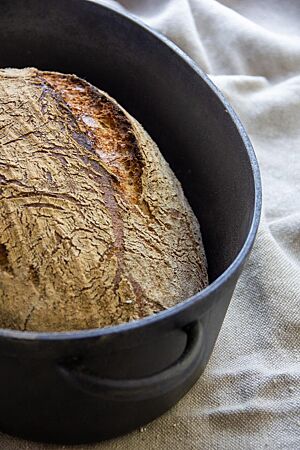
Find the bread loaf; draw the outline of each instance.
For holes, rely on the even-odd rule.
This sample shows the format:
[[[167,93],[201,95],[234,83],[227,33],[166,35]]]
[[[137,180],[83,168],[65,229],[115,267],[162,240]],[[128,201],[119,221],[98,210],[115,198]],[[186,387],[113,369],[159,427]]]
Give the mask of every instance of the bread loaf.
[[[141,318],[168,308],[193,295],[206,286],[208,282],[205,257],[198,223],[172,171],[142,126],[108,95],[75,76],[28,69],[0,69],[0,327],[22,330],[45,331],[75,330],[108,326]]]

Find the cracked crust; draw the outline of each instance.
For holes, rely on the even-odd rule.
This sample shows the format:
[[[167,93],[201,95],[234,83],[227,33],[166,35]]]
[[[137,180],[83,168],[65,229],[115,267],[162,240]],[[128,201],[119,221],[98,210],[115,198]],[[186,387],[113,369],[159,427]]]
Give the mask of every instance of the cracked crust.
[[[59,331],[103,327],[141,318],[170,307],[201,290],[208,284],[205,257],[198,223],[185,198],[178,182],[154,143],[140,125],[108,95],[73,75],[67,75],[30,69],[0,69],[0,327],[36,331]]]

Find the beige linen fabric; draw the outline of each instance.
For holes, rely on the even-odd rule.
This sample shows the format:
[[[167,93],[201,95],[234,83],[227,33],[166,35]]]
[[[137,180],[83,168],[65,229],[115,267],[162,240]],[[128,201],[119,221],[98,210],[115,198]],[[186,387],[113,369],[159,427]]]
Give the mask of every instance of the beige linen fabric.
[[[283,449],[300,450],[300,310],[300,48],[300,3],[296,0],[275,1],[243,0],[121,0],[122,7],[127,7],[151,26],[166,34],[191,56],[213,79],[226,95],[240,116],[254,145],[261,168],[263,184],[263,218],[253,252],[238,284],[214,351],[204,374],[191,391],[170,411],[142,430],[109,442],[95,445],[73,447],[77,449],[141,449],[180,450]],[[4,435],[0,435],[0,448],[7,450],[26,450],[58,449],[63,447],[26,442]]]

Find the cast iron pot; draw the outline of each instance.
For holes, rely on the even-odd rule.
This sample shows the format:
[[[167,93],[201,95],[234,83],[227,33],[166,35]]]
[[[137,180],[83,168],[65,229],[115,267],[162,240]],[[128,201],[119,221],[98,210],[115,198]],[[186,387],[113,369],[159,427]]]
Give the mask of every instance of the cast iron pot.
[[[77,74],[109,93],[142,123],[156,142],[182,183],[186,194],[200,222],[208,261],[210,286],[175,307],[148,318],[120,326],[75,332],[41,333],[0,330],[0,431],[35,440],[65,443],[79,443],[102,440],[125,433],[154,419],[175,404],[193,385],[203,370],[211,353],[242,267],[250,251],[258,226],[261,204],[260,177],[253,149],[238,119],[227,102],[212,83],[183,52],[170,42],[130,16],[93,1],[83,0],[1,0],[0,5],[0,67],[17,67],[35,66],[41,69]]]

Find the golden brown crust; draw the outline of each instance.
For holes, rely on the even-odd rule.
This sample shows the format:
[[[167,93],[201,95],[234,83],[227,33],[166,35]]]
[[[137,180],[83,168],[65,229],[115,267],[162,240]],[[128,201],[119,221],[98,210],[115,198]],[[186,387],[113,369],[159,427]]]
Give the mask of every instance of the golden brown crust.
[[[55,331],[101,327],[137,319],[167,308],[192,295],[207,285],[206,263],[198,224],[182,192],[181,187],[155,145],[139,124],[108,95],[74,76],[28,69],[9,69],[0,72],[0,326],[24,330]]]
[[[96,88],[75,76],[65,75],[52,72],[43,72],[42,76],[67,104],[76,120],[81,133],[88,138],[90,147],[99,157],[109,170],[109,171],[115,175],[123,192],[130,196],[132,201],[138,202],[141,191],[141,179],[143,162],[136,138],[134,134],[129,120],[121,109],[105,95],[100,93]]]

